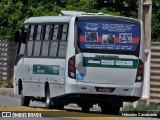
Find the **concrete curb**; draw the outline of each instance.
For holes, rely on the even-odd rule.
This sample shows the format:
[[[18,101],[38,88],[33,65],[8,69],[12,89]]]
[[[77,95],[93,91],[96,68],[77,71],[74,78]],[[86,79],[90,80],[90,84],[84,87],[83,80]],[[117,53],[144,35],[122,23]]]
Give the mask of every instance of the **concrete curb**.
[[[14,88],[0,88],[0,95],[13,96],[17,96],[15,95],[14,94]]]

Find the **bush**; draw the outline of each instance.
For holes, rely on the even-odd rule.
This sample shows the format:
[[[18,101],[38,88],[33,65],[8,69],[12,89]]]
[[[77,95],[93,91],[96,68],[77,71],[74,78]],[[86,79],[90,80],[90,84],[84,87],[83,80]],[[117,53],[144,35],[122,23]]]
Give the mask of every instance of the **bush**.
[[[139,112],[144,112],[142,111],[147,112],[153,112],[151,111],[159,113],[160,109],[160,104],[155,103],[151,103],[148,105],[144,104],[146,103],[142,103],[140,104],[135,108],[134,108],[132,104],[125,106],[122,110],[122,112],[136,112],[134,113]]]
[[[13,88],[13,79],[9,80],[2,80],[0,84],[0,88]]]

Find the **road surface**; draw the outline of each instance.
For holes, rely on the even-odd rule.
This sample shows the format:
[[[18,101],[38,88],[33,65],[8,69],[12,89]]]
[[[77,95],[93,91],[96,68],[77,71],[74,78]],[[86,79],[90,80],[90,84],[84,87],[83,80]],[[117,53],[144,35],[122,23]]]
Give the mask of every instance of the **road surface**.
[[[92,112],[86,114],[81,112],[81,108],[75,107],[70,107],[66,106],[65,109],[65,110],[58,111],[60,110],[49,110],[45,109],[45,104],[40,102],[31,102],[30,107],[24,107],[20,106],[20,98],[18,97],[12,97],[0,95],[0,111],[19,111],[36,112],[41,112],[45,113],[46,112],[48,117],[48,112],[50,117],[34,118],[19,118],[15,117],[9,118],[2,118],[1,116],[0,120],[73,120],[93,120],[133,120],[137,119],[142,120],[160,120],[160,119],[154,118],[145,118],[139,117],[141,118],[131,117],[132,118],[117,116],[106,115],[100,114],[100,110],[96,111],[93,109],[91,109]],[[56,117],[53,117],[54,116]]]

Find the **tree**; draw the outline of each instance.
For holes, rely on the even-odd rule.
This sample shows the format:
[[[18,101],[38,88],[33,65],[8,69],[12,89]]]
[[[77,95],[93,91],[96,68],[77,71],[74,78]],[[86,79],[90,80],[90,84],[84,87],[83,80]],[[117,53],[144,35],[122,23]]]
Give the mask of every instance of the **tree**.
[[[14,31],[21,28],[25,19],[26,19],[33,16],[56,15],[58,15],[59,14],[61,10],[72,10],[76,11],[95,12],[102,12],[107,14],[123,16],[137,18],[138,16],[138,0],[66,0],[42,0],[1,0],[0,5],[0,10],[1,8],[0,15],[0,39],[5,39],[10,40],[12,35]],[[153,0],[152,29],[152,38],[156,39],[160,38],[160,21],[159,23],[160,15],[160,1],[156,0]]]
[[[160,1],[158,0],[153,0],[152,3],[153,7],[152,14],[153,12],[152,17],[152,41],[160,41],[160,21],[159,23],[160,17]]]

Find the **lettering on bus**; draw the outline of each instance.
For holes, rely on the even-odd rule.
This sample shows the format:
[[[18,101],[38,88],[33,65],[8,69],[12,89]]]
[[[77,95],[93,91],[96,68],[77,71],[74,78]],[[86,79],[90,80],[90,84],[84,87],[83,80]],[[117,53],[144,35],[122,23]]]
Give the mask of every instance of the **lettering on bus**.
[[[84,57],[83,60],[83,66],[86,67],[100,67],[115,68],[124,68],[133,69],[137,69],[138,65],[137,67],[138,63],[138,59],[134,59],[118,58],[100,58],[88,57]]]
[[[57,65],[40,65],[34,64],[33,67],[33,74],[42,74],[55,75],[59,75],[59,66]]]

